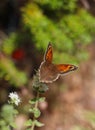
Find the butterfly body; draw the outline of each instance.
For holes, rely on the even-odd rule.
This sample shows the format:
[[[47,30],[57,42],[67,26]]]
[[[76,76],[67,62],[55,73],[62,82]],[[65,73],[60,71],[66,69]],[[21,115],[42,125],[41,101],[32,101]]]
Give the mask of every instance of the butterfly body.
[[[44,57],[44,60],[41,64],[39,70],[39,81],[41,82],[48,83],[52,83],[52,82],[57,80],[59,77],[59,76],[69,72],[72,71],[76,70],[78,68],[76,66],[68,64],[59,64],[57,65],[52,63],[53,51],[52,50],[52,46],[49,42],[48,48],[47,46],[47,50]]]
[[[50,82],[51,84],[51,82],[56,80],[56,78],[57,80],[59,76],[58,71],[56,67],[57,66],[52,63],[47,62],[43,62],[41,63],[40,74],[41,72],[40,79],[41,82],[46,82],[46,83]]]

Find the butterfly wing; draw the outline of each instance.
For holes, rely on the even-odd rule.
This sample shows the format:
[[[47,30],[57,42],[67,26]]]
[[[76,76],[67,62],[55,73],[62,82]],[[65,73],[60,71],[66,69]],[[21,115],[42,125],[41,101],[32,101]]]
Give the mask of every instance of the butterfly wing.
[[[41,65],[39,72],[39,81],[42,82],[47,83],[51,83],[56,80],[57,80],[59,76],[59,72],[56,67],[57,66],[53,64],[48,62],[42,62]]]
[[[60,64],[56,65],[56,67],[60,74],[68,73],[68,72],[76,70],[78,67],[74,65],[66,64]]]
[[[41,64],[39,70],[39,81],[41,82],[48,83],[52,83],[52,82],[57,80],[61,74],[68,73],[68,72],[76,70],[78,68],[76,66],[68,64],[60,64],[56,65],[52,63],[53,53],[52,47],[51,43],[49,43],[45,54],[44,56],[44,60]]]
[[[52,47],[51,43],[49,43],[44,57],[44,61],[51,63],[52,62],[53,54]]]

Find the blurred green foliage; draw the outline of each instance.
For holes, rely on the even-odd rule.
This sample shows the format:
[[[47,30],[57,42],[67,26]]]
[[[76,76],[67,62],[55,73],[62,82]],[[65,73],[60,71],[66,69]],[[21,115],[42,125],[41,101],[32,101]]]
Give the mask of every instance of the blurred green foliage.
[[[92,126],[94,126],[95,128],[95,112],[93,111],[86,111],[85,113],[85,117],[90,123],[91,121]]]
[[[34,2],[35,2],[44,8],[52,10],[63,10],[61,9],[65,10],[72,11],[76,8],[76,4],[77,0],[67,0],[69,1],[65,0],[58,0],[60,1],[56,0],[51,0],[53,1],[47,0],[34,0]]]
[[[34,3],[29,3],[24,7],[22,9],[22,15],[23,23],[25,28],[30,30],[31,36],[31,40],[36,43],[35,44],[38,49],[42,49],[41,48],[45,49],[49,41],[53,42],[54,47],[55,47],[55,61],[57,61],[56,59],[58,59],[59,63],[61,61],[62,63],[63,59],[67,62],[71,59],[70,63],[78,62],[83,61],[81,60],[87,59],[88,55],[85,50],[84,51],[86,45],[90,43],[94,38],[95,31],[93,29],[95,26],[95,18],[89,13],[85,10],[78,7],[76,1],[74,0],[70,0],[70,3],[62,0],[54,2],[52,1],[43,1],[43,2],[36,0],[34,0]],[[70,9],[68,4],[73,3],[74,7],[71,12],[71,7]],[[64,11],[65,9],[65,5],[67,9],[68,7],[68,12]],[[60,2],[66,4],[59,4]],[[57,11],[57,8],[58,10],[60,6],[60,10]],[[57,58],[56,57],[59,57],[60,54],[60,58]],[[52,14],[52,19],[51,17]],[[53,7],[53,11],[52,9]],[[72,12],[73,10],[73,14]]]
[[[16,126],[14,122],[14,116],[17,114],[17,110],[13,108],[13,106],[6,104],[8,105],[4,105],[1,110],[0,113],[1,113],[0,118],[0,130],[10,130],[12,126],[14,129]]]
[[[81,124],[81,125],[78,125],[77,126],[75,125],[72,130],[94,130],[95,129],[95,112],[87,110],[84,112],[84,118],[85,118],[85,120],[84,123],[85,125],[83,125]],[[91,127],[91,126],[93,126]],[[94,127],[92,128],[92,127]]]
[[[53,45],[55,50],[54,53],[54,60],[57,64],[58,62],[63,63],[67,63],[65,62],[72,63],[78,63],[87,59],[88,58],[88,54],[85,49],[85,47],[95,39],[94,37],[95,33],[95,18],[88,12],[84,9],[81,8],[78,4],[78,0],[68,0],[70,1],[64,0],[51,0],[53,1],[47,0],[34,0],[26,3],[24,7],[21,8],[22,17],[21,18],[21,22],[22,28],[20,28],[21,32],[20,31],[15,33],[11,35],[6,39],[4,41],[1,47],[0,48],[1,51],[7,55],[5,59],[0,61],[0,71],[1,71],[0,75],[1,79],[3,76],[6,80],[6,74],[8,80],[11,83],[17,86],[23,85],[23,84],[27,83],[28,80],[27,80],[25,72],[19,72],[19,71],[15,66],[12,59],[10,57],[12,53],[16,48],[20,46],[20,43],[23,43],[26,37],[26,35],[30,35],[28,37],[38,50],[45,50],[49,41],[51,41]],[[4,63],[6,58],[6,66]]]
[[[3,42],[3,45],[1,47],[2,51],[6,54],[11,55],[12,53],[15,49],[17,45],[16,42],[16,34],[14,33],[9,37],[11,38],[7,37]]]
[[[74,130],[92,130],[89,128],[85,128],[81,126],[75,126],[71,129]]]
[[[15,66],[13,62],[12,63],[11,59],[6,58],[5,56],[1,54],[2,56],[0,58],[0,78],[4,77],[5,80],[8,81],[15,86],[23,86],[23,83],[24,85],[27,81],[27,78],[24,72],[19,71]]]

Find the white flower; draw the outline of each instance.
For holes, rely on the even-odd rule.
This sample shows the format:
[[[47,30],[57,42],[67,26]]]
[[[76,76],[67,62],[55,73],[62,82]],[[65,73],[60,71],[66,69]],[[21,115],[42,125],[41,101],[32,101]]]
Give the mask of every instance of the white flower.
[[[14,104],[18,106],[18,105],[21,101],[17,93],[15,92],[11,92],[9,95],[10,101],[9,102]]]

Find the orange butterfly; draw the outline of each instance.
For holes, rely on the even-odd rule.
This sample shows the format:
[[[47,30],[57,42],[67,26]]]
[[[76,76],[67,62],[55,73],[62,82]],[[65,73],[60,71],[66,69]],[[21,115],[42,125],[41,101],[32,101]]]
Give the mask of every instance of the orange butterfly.
[[[49,43],[45,54],[44,57],[44,59],[39,68],[39,81],[45,83],[52,83],[52,82],[57,80],[61,74],[62,75],[63,75],[71,71],[73,71],[77,69],[78,67],[74,65],[68,64],[54,64],[52,63],[53,53],[52,47],[51,43]]]

